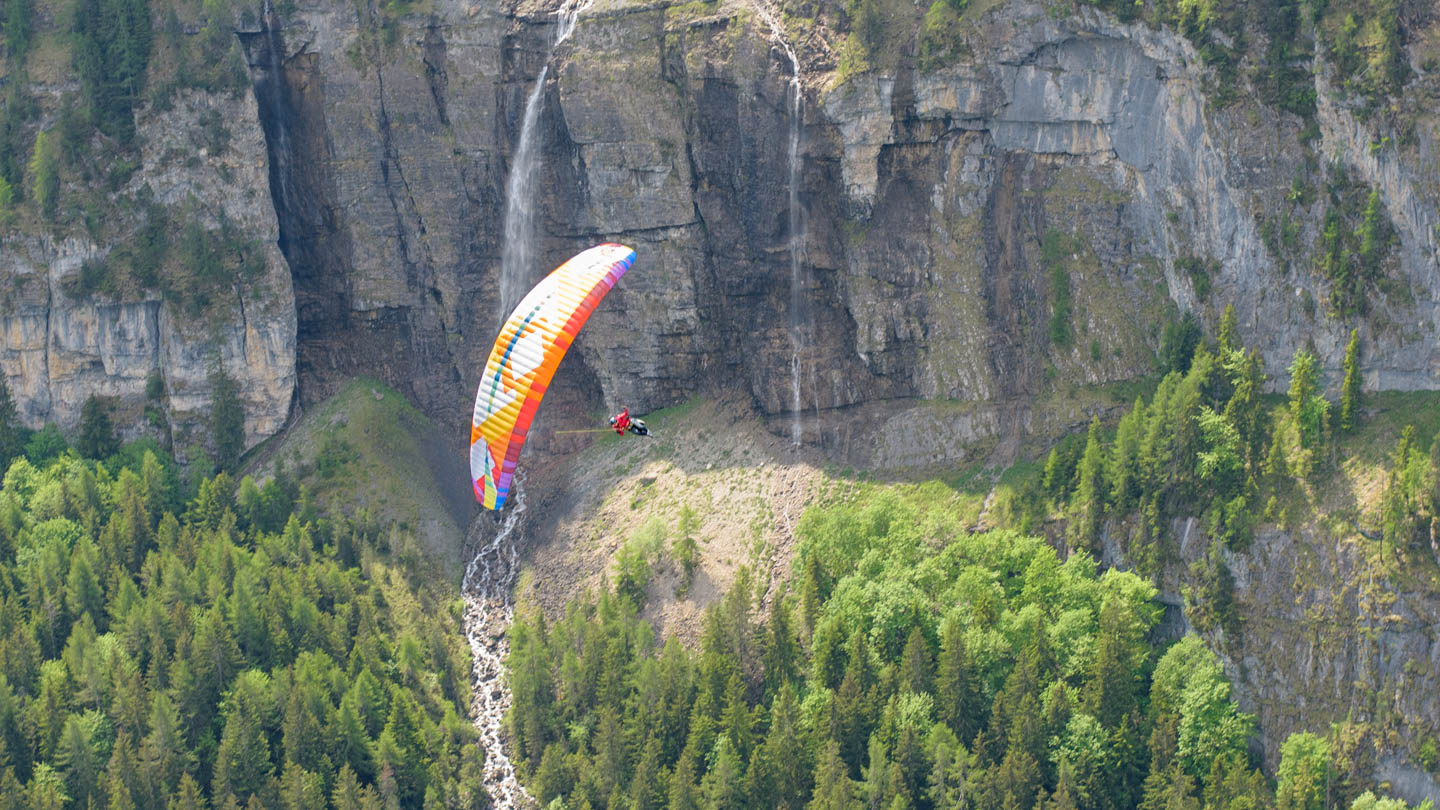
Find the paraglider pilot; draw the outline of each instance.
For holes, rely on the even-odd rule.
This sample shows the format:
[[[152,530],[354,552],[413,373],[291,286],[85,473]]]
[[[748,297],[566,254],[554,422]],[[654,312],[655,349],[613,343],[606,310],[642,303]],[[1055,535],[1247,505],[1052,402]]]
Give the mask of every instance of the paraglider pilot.
[[[626,429],[630,427],[631,423],[627,406],[618,414],[610,418],[609,422],[611,426],[618,434],[623,436]]]
[[[648,429],[642,419],[632,419],[629,415],[628,406],[618,414],[610,418],[609,422],[611,427],[615,430],[617,434],[623,436],[627,430],[632,433],[639,436],[648,436]]]

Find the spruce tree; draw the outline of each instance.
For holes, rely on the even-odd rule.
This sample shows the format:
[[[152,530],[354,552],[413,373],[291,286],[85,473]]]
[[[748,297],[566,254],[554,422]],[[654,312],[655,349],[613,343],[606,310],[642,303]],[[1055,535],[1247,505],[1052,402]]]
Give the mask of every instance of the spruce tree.
[[[1106,464],[1103,446],[1100,440],[1100,426],[1098,416],[1094,416],[1090,424],[1084,451],[1077,469],[1078,480],[1072,507],[1073,511],[1067,533],[1067,540],[1073,548],[1086,550],[1098,557],[1100,524],[1105,505],[1104,501],[1107,491],[1103,477]]]
[[[234,473],[238,467],[240,457],[244,450],[245,432],[243,407],[240,401],[237,382],[218,363],[210,376],[212,392],[210,427],[215,444],[217,465],[224,471]]]
[[[58,207],[59,179],[56,151],[52,146],[48,131],[41,130],[36,136],[28,167],[31,180],[31,195],[42,218],[47,221],[53,221]]]
[[[1339,419],[1339,426],[1342,431],[1351,432],[1356,426],[1361,390],[1361,378],[1358,366],[1358,329],[1352,329],[1351,336],[1346,348],[1343,367],[1344,375],[1342,386]]]
[[[11,461],[23,452],[24,442],[24,429],[19,417],[17,409],[11,394],[5,374],[0,373],[0,471],[8,470]]]
[[[81,415],[80,434],[76,443],[76,449],[83,457],[101,460],[106,459],[119,449],[120,441],[116,434],[110,414],[110,401],[92,393],[86,400],[82,407]]]
[[[1238,329],[1237,318],[1233,303],[1227,303],[1226,307],[1222,316],[1217,336],[1219,352],[1222,358],[1242,347],[1238,337]]]

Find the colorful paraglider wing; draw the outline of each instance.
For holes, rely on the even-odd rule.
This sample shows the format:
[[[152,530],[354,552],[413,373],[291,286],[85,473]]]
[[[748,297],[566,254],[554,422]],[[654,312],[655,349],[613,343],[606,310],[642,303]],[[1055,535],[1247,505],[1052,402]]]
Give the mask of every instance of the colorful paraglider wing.
[[[487,508],[498,509],[504,504],[528,428],[561,359],[592,312],[636,258],[633,250],[620,244],[604,244],[583,251],[553,271],[524,297],[500,329],[479,385],[473,414],[470,450],[471,475],[476,499]]]

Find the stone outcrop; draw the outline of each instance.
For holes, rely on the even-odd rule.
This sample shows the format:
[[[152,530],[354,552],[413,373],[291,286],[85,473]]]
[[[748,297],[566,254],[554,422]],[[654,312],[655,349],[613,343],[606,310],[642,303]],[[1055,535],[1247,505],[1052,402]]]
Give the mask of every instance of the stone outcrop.
[[[127,439],[159,430],[166,440],[203,443],[212,394],[211,372],[220,367],[236,381],[244,410],[247,447],[275,433],[286,422],[295,385],[295,313],[289,269],[275,245],[276,219],[266,194],[264,141],[251,95],[228,96],[182,92],[169,111],[143,113],[137,118],[138,167],[116,198],[146,194],[166,209],[193,211],[203,229],[217,229],[222,216],[256,254],[257,274],[225,284],[202,311],[120,279],[114,292],[83,292],[76,286],[85,262],[106,262],[113,247],[78,234],[58,239],[42,230],[9,236],[0,250],[0,272],[10,287],[0,307],[0,362],[23,422],[35,428],[51,420],[67,431],[77,427],[83,402],[93,394],[115,399],[115,425]],[[218,125],[225,129],[223,148],[215,151],[201,144],[203,132]],[[119,233],[128,236],[142,224],[120,212],[109,219]],[[163,384],[164,394],[153,402],[147,395],[147,383],[154,374]],[[141,418],[147,404],[165,417],[158,425]],[[171,244],[179,242],[179,228],[172,228]]]

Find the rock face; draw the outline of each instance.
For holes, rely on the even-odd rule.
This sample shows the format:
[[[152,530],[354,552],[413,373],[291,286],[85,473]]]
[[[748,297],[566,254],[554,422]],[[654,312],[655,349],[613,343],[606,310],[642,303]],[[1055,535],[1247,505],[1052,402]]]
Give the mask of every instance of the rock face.
[[[1227,303],[1238,309],[1242,336],[1277,371],[1308,341],[1335,377],[1351,324],[1327,313],[1328,282],[1312,268],[1324,205],[1294,207],[1296,255],[1282,262],[1261,236],[1296,178],[1308,175],[1298,118],[1241,102],[1216,113],[1206,102],[1207,71],[1187,41],[1084,8],[1059,18],[1019,1],[968,20],[969,57],[925,73],[910,65],[841,78],[827,71],[805,76],[797,192],[803,235],[790,235],[788,60],[743,4],[591,8],[553,58],[540,113],[539,231],[534,278],[590,242],[617,238],[638,248],[640,261],[588,326],[555,396],[652,410],[711,387],[746,390],[765,414],[800,422],[806,439],[859,463],[905,462],[883,431],[854,431],[879,404],[938,398],[998,407],[987,436],[1021,429],[1029,399],[1064,385],[1126,379],[1149,372],[1165,318],[1190,309],[1212,326]],[[549,48],[553,15],[507,16],[490,6],[437,3],[427,16],[389,18],[317,1],[245,40],[266,132],[281,241],[296,282],[300,397],[313,401],[357,369],[379,370],[441,420],[461,424],[495,324],[507,163],[516,146],[522,109]],[[1432,168],[1419,158],[1433,146],[1424,132],[1413,148],[1372,154],[1367,131],[1342,106],[1324,102],[1316,161],[1346,165],[1359,186],[1379,189],[1397,236],[1384,288],[1360,326],[1369,387],[1430,387],[1440,381]]]
[[[1322,526],[1289,529],[1265,526],[1245,553],[1223,552],[1234,581],[1236,603],[1245,625],[1238,638],[1226,638],[1219,629],[1205,634],[1225,661],[1240,703],[1257,714],[1267,770],[1278,766],[1281,745],[1290,733],[1309,730],[1318,733],[1344,722],[1364,723],[1368,733],[1360,750],[1377,781],[1390,782],[1392,792],[1414,802],[1440,794],[1440,781],[1413,762],[1423,742],[1440,735],[1440,694],[1432,687],[1440,664],[1440,601],[1433,592],[1399,586],[1383,572],[1375,570],[1355,538],[1333,535]],[[1200,523],[1191,517],[1172,526],[1185,566],[1200,561],[1211,543]],[[1179,605],[1183,571],[1173,570],[1164,578],[1169,601]]]
[[[0,272],[11,285],[0,306],[0,363],[22,419],[33,428],[51,420],[67,431],[77,427],[83,402],[92,394],[115,398],[114,422],[129,439],[158,428],[167,440],[203,443],[212,390],[211,373],[220,367],[237,382],[244,410],[247,446],[275,433],[286,421],[295,385],[295,311],[289,269],[275,246],[276,220],[265,194],[265,143],[251,95],[181,94],[167,113],[143,113],[137,118],[138,168],[117,195],[143,195],[172,212],[184,209],[201,231],[215,231],[223,220],[252,255],[253,272],[208,292],[209,302],[202,309],[156,290],[137,289],[122,279],[112,291],[85,292],[78,286],[85,263],[110,261],[113,246],[80,235],[57,239],[40,230],[9,236],[0,252]],[[224,130],[221,148],[196,147],[200,132]],[[117,213],[112,221],[124,240],[142,224]],[[158,398],[146,394],[152,375],[164,386]],[[147,405],[162,417],[148,423],[141,416]]]

